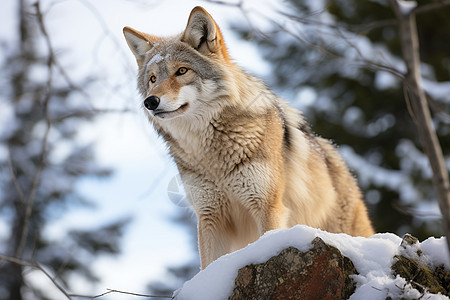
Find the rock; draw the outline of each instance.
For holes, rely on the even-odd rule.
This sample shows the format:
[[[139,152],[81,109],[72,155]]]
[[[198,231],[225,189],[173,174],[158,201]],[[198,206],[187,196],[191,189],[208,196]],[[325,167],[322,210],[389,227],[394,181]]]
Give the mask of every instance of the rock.
[[[443,266],[439,266],[433,270],[430,268],[430,264],[426,258],[424,257],[422,252],[418,245],[418,239],[408,234],[403,237],[403,240],[400,246],[401,248],[400,255],[395,255],[395,261],[391,268],[394,272],[394,275],[399,275],[408,281],[415,288],[421,292],[427,291],[435,294],[440,293],[444,295],[450,296],[450,271],[446,271]]]
[[[278,255],[271,258],[266,263],[248,265],[240,269],[235,280],[235,287],[232,294],[229,298],[231,300],[246,299],[336,299],[348,299],[355,289],[355,285],[350,275],[357,273],[353,263],[336,248],[325,244],[319,237],[311,241],[314,245],[312,249],[304,253],[293,247],[286,248]]]

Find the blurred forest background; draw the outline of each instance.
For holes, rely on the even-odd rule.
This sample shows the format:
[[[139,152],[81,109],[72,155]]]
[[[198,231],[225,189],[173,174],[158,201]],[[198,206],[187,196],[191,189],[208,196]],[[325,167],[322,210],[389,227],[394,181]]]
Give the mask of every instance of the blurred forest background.
[[[349,0],[310,1],[288,0],[271,12],[258,12],[245,8],[246,0],[239,2],[197,1],[191,6],[207,4],[232,8],[248,22],[237,22],[231,18],[229,24],[219,24],[222,28],[231,26],[235,35],[253,45],[270,67],[270,71],[262,77],[278,94],[303,111],[316,133],[335,142],[357,178],[362,189],[377,232],[393,232],[399,235],[409,232],[422,240],[430,236],[442,236],[441,219],[430,168],[398,76],[406,71],[401,55],[400,39],[394,12],[388,0],[365,1]],[[114,169],[96,164],[92,143],[82,143],[76,136],[81,126],[104,114],[131,113],[126,109],[120,110],[95,108],[90,90],[99,88],[99,79],[90,75],[74,76],[60,64],[60,50],[54,48],[46,26],[45,14],[39,1],[19,0],[14,44],[0,40],[1,57],[0,102],[0,216],[5,222],[4,234],[0,243],[0,299],[49,299],[44,289],[26,278],[31,269],[42,271],[67,298],[72,298],[71,275],[77,274],[92,282],[98,279],[91,268],[93,262],[99,255],[120,253],[122,236],[130,219],[125,217],[87,230],[72,230],[57,238],[44,234],[51,221],[65,214],[74,206],[92,206],[92,202],[77,191],[76,184],[82,177],[107,178]],[[448,168],[450,164],[450,3],[446,1],[418,1],[419,8],[436,3],[436,8],[421,11],[417,16],[423,82],[432,116]],[[180,266],[175,265],[167,271],[167,278],[148,284],[148,293],[168,296],[199,271],[199,262],[196,258]],[[191,236],[193,251],[197,252],[195,215],[188,209],[180,206],[175,213],[174,221],[187,227]],[[137,1],[141,5],[153,5],[144,1]],[[185,20],[180,20],[179,29],[183,28]],[[134,81],[127,77],[122,81]]]

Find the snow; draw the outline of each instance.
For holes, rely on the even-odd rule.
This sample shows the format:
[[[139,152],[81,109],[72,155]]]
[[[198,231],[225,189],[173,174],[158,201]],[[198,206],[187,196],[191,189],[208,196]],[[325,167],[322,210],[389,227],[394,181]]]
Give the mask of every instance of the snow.
[[[449,253],[447,247],[445,238],[438,239],[431,237],[426,240],[422,242],[420,247],[424,255],[431,261],[432,265],[436,266],[444,264],[446,269],[450,269]]]
[[[157,53],[157,54],[153,56],[151,60],[148,62],[147,66],[149,66],[153,64],[153,63],[157,63],[156,64],[163,60],[165,58],[159,53]]]
[[[417,2],[415,1],[411,1],[397,0],[400,10],[403,16],[404,15],[409,15],[417,5]]]
[[[435,81],[424,78],[422,79],[424,91],[433,97],[433,98],[438,99],[446,103],[450,102],[449,90],[450,92],[450,81],[440,82]]]
[[[422,296],[420,292],[412,287],[406,280],[398,276],[394,277],[391,267],[394,261],[394,255],[401,253],[409,253],[418,246],[422,249],[425,260],[435,266],[444,264],[446,268],[450,268],[450,261],[445,238],[430,238],[421,243],[410,246],[412,249],[401,247],[402,238],[390,233],[377,234],[369,238],[354,237],[344,234],[333,234],[302,225],[298,225],[290,229],[275,230],[266,233],[257,241],[238,251],[222,256],[184,284],[182,288],[173,293],[177,300],[192,299],[227,299],[231,294],[234,287],[234,282],[239,269],[249,264],[258,264],[266,261],[270,258],[279,254],[283,249],[292,246],[304,252],[313,247],[311,243],[314,238],[319,237],[326,243],[339,249],[343,255],[351,259],[359,274],[353,277],[357,285],[355,292],[349,299],[384,299],[388,296],[395,299],[416,299]],[[424,299],[450,299],[445,296],[425,293]]]
[[[2,109],[0,111],[0,139],[5,140],[10,137],[11,134],[15,131],[19,124],[17,124],[18,120],[16,119],[14,114],[14,110],[12,106],[4,105],[2,105]],[[0,99],[1,103],[5,103],[4,99]]]

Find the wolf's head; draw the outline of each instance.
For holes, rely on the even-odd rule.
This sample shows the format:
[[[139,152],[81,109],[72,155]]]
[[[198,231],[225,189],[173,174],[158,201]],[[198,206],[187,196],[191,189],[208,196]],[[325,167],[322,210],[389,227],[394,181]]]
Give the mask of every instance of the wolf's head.
[[[184,119],[188,120],[209,118],[227,103],[222,98],[230,93],[226,87],[228,78],[226,65],[232,66],[220,29],[210,15],[201,7],[196,7],[191,11],[186,28],[182,33],[174,37],[162,38],[140,32],[128,27],[123,30],[127,42],[137,61],[139,69],[138,82],[139,91],[145,99],[143,102],[150,119],[155,123],[162,125],[173,120]]]

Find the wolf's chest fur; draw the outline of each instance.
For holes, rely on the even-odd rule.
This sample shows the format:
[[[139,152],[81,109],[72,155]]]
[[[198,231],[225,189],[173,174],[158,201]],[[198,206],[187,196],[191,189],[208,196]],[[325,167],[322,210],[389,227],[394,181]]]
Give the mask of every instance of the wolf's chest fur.
[[[213,119],[200,131],[183,131],[181,134],[177,132],[167,132],[167,141],[169,146],[169,150],[178,166],[190,171],[208,176],[217,180],[223,179],[244,164],[249,163],[253,160],[264,159],[265,152],[270,151],[275,151],[274,144],[269,141],[277,137],[281,139],[282,131],[282,127],[280,118],[277,112],[267,112],[258,116],[254,116],[250,115],[245,112],[232,112],[232,108],[223,111],[220,115]]]

